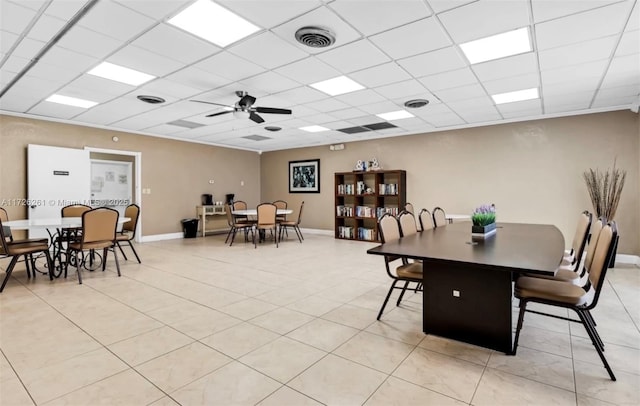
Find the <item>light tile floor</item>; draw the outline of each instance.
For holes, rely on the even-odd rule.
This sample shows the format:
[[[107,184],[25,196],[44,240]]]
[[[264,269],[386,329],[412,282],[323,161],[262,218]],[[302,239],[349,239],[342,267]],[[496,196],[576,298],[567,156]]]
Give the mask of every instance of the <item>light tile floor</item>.
[[[335,240],[327,236],[307,235],[302,245],[293,237],[279,245],[262,244],[256,249],[240,241],[230,247],[224,245],[224,236],[156,242],[137,245],[143,264],[122,261],[122,278],[117,278],[111,258],[107,272],[84,272],[84,285],[78,285],[75,275],[49,282],[45,275],[29,280],[24,269],[18,269],[0,299],[0,405],[22,405],[270,405],[498,405],[533,404],[580,405],[640,404],[640,268],[622,265],[611,270],[598,307],[594,313],[611,364],[619,380],[611,382],[581,325],[527,313],[517,357],[421,333],[421,294],[408,294],[400,308],[392,299],[381,321],[374,319],[390,284],[381,258],[365,254],[373,244]]]

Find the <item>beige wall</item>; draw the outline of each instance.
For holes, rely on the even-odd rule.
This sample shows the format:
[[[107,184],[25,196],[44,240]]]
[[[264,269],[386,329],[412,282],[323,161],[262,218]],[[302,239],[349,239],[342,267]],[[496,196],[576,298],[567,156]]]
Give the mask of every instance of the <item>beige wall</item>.
[[[628,111],[605,113],[541,120],[348,143],[343,151],[330,151],[327,146],[287,150],[263,153],[261,161],[262,201],[284,199],[297,208],[301,200],[306,201],[302,227],[332,230],[334,226],[334,172],[352,170],[356,160],[377,157],[384,169],[405,169],[407,173],[407,201],[412,202],[417,209],[441,206],[449,213],[470,213],[474,207],[483,203],[495,203],[500,221],[556,224],[562,231],[567,245],[571,243],[579,211],[592,208],[582,176],[583,171],[589,168],[609,168],[617,157],[617,167],[627,169],[627,179],[616,218],[621,236],[618,253],[640,255],[640,131],[638,115]],[[321,160],[321,194],[288,194],[288,161],[316,158]]]
[[[257,153],[120,132],[10,116],[0,115],[0,200],[27,198],[27,160],[26,145],[31,144],[76,148],[90,147],[142,152],[142,188],[151,188],[151,194],[142,195],[142,230],[144,236],[178,232],[182,230],[180,219],[195,217],[195,206],[201,204],[201,193],[212,193],[215,200],[224,200],[225,193],[235,193],[237,199],[245,200],[250,204],[258,204],[260,197],[260,158]],[[6,207],[12,219],[26,218],[25,207]],[[112,142],[112,136],[118,136],[119,142]],[[212,185],[208,183],[211,178],[216,182]],[[244,180],[244,186],[239,185]]]

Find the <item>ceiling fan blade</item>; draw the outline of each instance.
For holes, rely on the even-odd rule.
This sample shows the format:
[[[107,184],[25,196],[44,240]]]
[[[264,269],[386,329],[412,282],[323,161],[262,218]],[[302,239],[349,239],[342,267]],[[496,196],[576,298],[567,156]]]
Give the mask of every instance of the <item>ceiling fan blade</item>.
[[[231,113],[234,111],[221,111],[223,112],[219,112],[207,115],[204,117],[212,117],[221,115]]]
[[[263,107],[255,107],[255,111],[256,111],[260,113],[279,114],[292,114],[292,111],[288,109],[277,108]]]
[[[221,106],[227,107],[231,107],[229,105],[216,103],[214,102],[205,101],[197,100],[190,100],[188,101],[195,102],[209,104]]]
[[[256,100],[256,98],[249,95],[246,95],[242,97],[238,103],[238,105],[242,106],[246,108],[250,108]]]
[[[251,113],[250,111],[249,119],[257,123],[263,123],[265,120],[257,114],[256,113],[252,111]]]

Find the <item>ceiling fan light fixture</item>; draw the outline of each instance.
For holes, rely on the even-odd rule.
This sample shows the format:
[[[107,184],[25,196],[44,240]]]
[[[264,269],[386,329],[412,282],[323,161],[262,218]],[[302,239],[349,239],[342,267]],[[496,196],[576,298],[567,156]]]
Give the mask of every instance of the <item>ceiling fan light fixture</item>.
[[[235,110],[233,113],[234,117],[237,118],[244,119],[248,119],[250,115],[250,113],[249,111],[239,110]]]

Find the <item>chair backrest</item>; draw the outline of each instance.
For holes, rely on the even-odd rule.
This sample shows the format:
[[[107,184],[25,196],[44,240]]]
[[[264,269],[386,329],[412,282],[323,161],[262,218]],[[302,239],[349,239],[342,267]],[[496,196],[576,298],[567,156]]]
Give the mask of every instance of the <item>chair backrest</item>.
[[[287,208],[287,202],[282,200],[277,200],[272,203],[276,206],[277,209],[286,210]]]
[[[580,214],[579,220],[577,224],[571,248],[574,255],[576,261],[580,261],[582,255],[588,239],[591,226],[592,218],[592,214],[587,211],[585,211]]]
[[[110,208],[101,207],[99,208],[92,209],[82,214],[82,242],[86,243],[104,241],[115,241],[117,225],[119,215],[118,211]]]
[[[238,210],[247,210],[247,203],[243,201],[234,201],[233,204],[233,211]]]
[[[129,231],[135,234],[137,226],[139,216],[140,212],[140,208],[137,204],[132,204],[127,206],[125,210],[124,216],[132,219],[124,223],[122,227],[123,231]]]
[[[401,233],[399,224],[397,219],[389,213],[385,213],[379,218],[378,223],[378,228],[381,242],[384,243],[394,241],[401,237]]]
[[[418,232],[415,218],[412,212],[404,210],[398,216],[398,220],[401,230],[402,236],[406,236],[415,234]]]
[[[433,219],[432,215],[431,214],[428,210],[423,208],[420,212],[419,215],[419,221],[421,229],[422,230],[426,230],[434,228]]]
[[[304,206],[304,202],[303,200],[300,206],[300,209],[298,213],[298,216],[296,224],[299,226],[301,221]]]
[[[227,220],[229,227],[234,227],[235,223],[235,219],[232,213],[231,207],[229,204],[225,204],[225,209]]]
[[[433,210],[432,214],[434,227],[439,227],[448,225],[447,224],[446,215],[444,210],[443,209],[439,207],[435,207]]]
[[[80,217],[86,212],[92,209],[90,206],[79,204],[74,204],[65,206],[61,210],[61,217]]]
[[[4,208],[0,207],[0,220],[5,221],[9,221],[7,212],[6,211]]]
[[[408,202],[408,203],[405,204],[404,210],[410,213],[415,215],[414,207],[413,204]]]
[[[11,241],[12,240],[11,231],[9,227],[3,225],[3,221],[6,221],[1,218],[0,219],[0,253],[1,255],[5,255],[9,252],[8,251],[7,243]]]
[[[591,231],[591,235],[589,244],[587,250],[587,252],[583,266],[583,268],[590,269],[592,265],[593,259],[599,236],[605,224],[605,219],[602,217],[593,224]]]
[[[617,242],[617,224],[613,221],[604,226],[599,235],[590,269],[588,269],[590,286],[586,288],[588,293],[592,292],[593,296],[593,300],[588,304],[588,308],[592,308],[596,305],[603,285],[607,270],[615,251],[615,246]]]
[[[276,223],[276,213],[277,209],[275,205],[271,203],[263,203],[257,206],[257,227],[266,226],[274,226]]]

